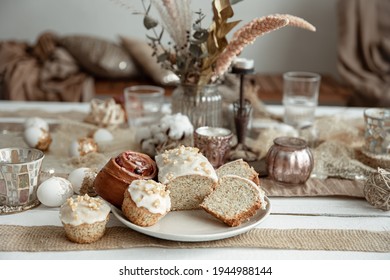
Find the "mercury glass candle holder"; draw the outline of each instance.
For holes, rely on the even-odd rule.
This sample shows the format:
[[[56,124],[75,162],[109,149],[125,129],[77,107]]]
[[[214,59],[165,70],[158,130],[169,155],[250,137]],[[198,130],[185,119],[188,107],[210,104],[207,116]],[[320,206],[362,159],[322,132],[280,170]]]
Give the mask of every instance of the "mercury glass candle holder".
[[[37,198],[38,181],[44,155],[43,152],[37,149],[27,148],[5,148],[0,150],[0,214],[18,212],[32,208],[40,204]]]

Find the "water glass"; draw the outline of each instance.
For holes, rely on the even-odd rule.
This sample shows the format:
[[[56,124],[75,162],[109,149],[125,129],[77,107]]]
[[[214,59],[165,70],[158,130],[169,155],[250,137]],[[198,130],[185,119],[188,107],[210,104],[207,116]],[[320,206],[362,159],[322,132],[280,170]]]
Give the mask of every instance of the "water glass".
[[[315,110],[318,104],[318,99],[321,76],[317,73],[305,72],[288,72],[283,75],[283,94],[284,116],[284,122],[298,129],[313,125],[315,114]]]
[[[33,207],[39,205],[37,197],[38,180],[41,169],[42,162],[44,157],[44,153],[38,149],[24,148],[4,148],[0,150],[0,208],[7,210],[4,212],[9,213],[22,211]]]
[[[152,124],[158,122],[162,114],[162,106],[164,102],[164,96],[165,90],[161,87],[146,85],[142,85],[138,86],[134,86],[128,87],[124,89],[124,94],[125,106],[128,122],[129,127],[138,127]]]
[[[390,154],[390,109],[380,108],[369,108],[364,111],[365,127],[365,143],[364,147],[366,151],[375,154]]]

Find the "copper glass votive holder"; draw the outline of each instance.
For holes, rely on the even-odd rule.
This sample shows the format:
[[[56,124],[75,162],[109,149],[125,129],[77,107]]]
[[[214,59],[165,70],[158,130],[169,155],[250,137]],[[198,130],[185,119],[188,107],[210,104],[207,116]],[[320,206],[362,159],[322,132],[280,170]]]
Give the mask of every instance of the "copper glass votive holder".
[[[218,168],[220,166],[224,164],[230,150],[230,143],[233,136],[232,132],[229,129],[217,127],[208,127],[206,126],[197,128],[194,133],[194,144],[199,150],[210,162],[214,168]]]
[[[279,137],[274,140],[274,145],[269,150],[266,157],[267,169],[269,177],[278,182],[290,184],[304,184],[309,178],[314,166],[314,159],[311,150],[308,148],[307,143],[304,139],[293,137]]]
[[[39,205],[37,197],[38,180],[44,156],[43,152],[37,149],[27,148],[5,148],[0,150],[0,214],[5,214],[23,211]]]

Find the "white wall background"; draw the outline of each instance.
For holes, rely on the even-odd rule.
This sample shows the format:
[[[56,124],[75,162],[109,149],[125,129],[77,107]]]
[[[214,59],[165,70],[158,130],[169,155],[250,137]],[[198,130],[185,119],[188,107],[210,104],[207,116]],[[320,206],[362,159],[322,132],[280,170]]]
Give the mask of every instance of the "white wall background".
[[[235,13],[234,20],[242,19],[240,26],[254,18],[275,13],[287,13],[305,18],[318,28],[316,33],[291,27],[287,27],[261,37],[252,45],[247,47],[241,56],[255,60],[256,72],[262,72],[279,73],[290,70],[302,70],[330,74],[337,77],[336,63],[337,59],[337,16],[336,6],[338,0],[245,0],[234,6]],[[79,34],[94,35],[118,42],[118,35],[133,36],[141,39],[145,38],[145,30],[142,23],[142,16],[132,14],[132,10],[119,4],[122,3],[142,11],[141,0],[0,0],[0,40],[20,40],[34,43],[39,34],[45,31],[50,30],[62,35]],[[211,19],[211,0],[191,0],[194,11],[200,8]]]

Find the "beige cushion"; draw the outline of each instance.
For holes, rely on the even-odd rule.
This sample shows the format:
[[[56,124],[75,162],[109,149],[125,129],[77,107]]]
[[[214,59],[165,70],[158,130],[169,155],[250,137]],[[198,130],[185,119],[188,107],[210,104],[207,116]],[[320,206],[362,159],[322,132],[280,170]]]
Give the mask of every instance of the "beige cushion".
[[[123,48],[127,50],[130,55],[137,64],[137,66],[145,72],[152,80],[158,84],[163,85],[167,85],[176,84],[179,80],[177,76],[171,71],[164,69],[159,65],[155,56],[152,56],[153,50],[145,41],[135,39],[126,37],[120,37]]]
[[[124,49],[110,41],[90,36],[76,35],[71,36],[66,36],[58,38],[58,44],[64,47],[78,62],[83,68],[95,76],[103,78],[132,78],[137,76],[138,72],[134,62],[129,54]]]

